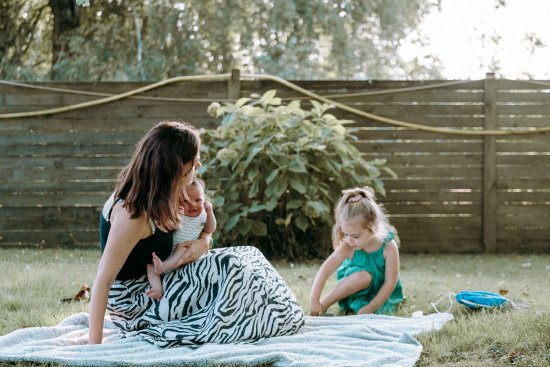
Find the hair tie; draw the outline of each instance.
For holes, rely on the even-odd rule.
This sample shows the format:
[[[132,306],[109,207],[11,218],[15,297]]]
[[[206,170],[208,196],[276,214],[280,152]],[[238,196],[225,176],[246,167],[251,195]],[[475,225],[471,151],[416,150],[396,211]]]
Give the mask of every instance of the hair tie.
[[[348,201],[349,202],[356,202],[361,200],[362,196],[360,195],[357,195],[350,197]]]

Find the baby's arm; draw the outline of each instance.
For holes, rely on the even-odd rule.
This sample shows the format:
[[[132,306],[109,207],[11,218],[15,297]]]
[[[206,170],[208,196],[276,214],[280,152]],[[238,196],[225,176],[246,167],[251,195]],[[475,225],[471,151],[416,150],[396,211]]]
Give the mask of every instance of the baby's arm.
[[[320,299],[322,291],[327,280],[330,276],[342,263],[348,255],[347,245],[340,245],[325,261],[321,266],[314,280],[310,294],[310,315],[317,316],[323,313],[331,305],[325,305],[321,304]]]
[[[206,212],[207,216],[205,225],[203,231],[208,233],[211,234],[215,231],[217,226],[217,222],[214,214],[212,205],[207,199],[204,203],[204,208]]]
[[[167,271],[174,270],[179,259],[184,255],[187,250],[187,247],[176,247],[172,253],[168,258],[163,261],[153,252],[153,261],[154,269],[156,274],[161,274]]]
[[[385,272],[384,283],[376,295],[371,302],[359,310],[357,314],[366,314],[373,313],[386,302],[393,292],[397,283],[399,274],[399,253],[397,245],[394,241],[390,241],[387,245],[384,251],[385,259]]]

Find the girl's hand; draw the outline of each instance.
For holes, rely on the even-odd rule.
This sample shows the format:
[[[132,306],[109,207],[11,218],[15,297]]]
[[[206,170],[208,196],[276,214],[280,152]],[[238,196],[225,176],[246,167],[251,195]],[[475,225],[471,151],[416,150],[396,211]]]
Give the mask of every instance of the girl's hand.
[[[323,314],[325,310],[324,309],[323,305],[319,302],[321,301],[312,301],[314,302],[310,302],[310,316],[319,316]]]
[[[374,313],[375,310],[371,309],[373,308],[368,306],[370,305],[367,305],[363,307],[356,313],[359,314],[370,314]]]
[[[204,203],[204,209],[207,211],[212,210],[212,204],[207,200],[205,200]]]

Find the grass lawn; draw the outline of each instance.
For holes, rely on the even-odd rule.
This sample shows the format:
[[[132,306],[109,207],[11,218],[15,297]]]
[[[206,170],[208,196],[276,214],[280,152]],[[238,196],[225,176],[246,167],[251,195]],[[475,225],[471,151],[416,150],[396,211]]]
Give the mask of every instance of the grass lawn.
[[[424,347],[418,366],[484,366],[550,366],[550,254],[513,255],[406,255],[401,255],[401,278],[407,299],[398,316],[410,316],[414,311],[433,312],[430,305],[446,293],[466,290],[507,291],[507,297],[515,301],[523,309],[510,311],[497,310],[474,312],[456,305],[451,309],[456,318],[439,331],[417,336]],[[54,325],[69,315],[78,312],[87,312],[87,304],[71,303],[60,303],[60,299],[70,297],[77,292],[83,283],[92,284],[99,257],[99,250],[68,250],[0,249],[0,264],[4,277],[0,282],[0,335],[25,327]],[[298,298],[305,312],[308,311],[308,293],[319,263],[298,264],[288,263],[274,263],[276,267],[289,284]],[[447,309],[447,302],[442,302],[439,309]],[[15,366],[30,366],[34,364],[19,364]]]

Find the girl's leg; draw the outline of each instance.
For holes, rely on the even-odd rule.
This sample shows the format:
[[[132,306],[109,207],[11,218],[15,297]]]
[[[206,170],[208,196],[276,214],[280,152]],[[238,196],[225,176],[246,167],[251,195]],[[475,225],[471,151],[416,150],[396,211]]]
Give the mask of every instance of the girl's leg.
[[[372,277],[370,273],[366,271],[358,271],[343,279],[337,284],[335,288],[322,298],[321,302],[325,309],[326,310],[335,303],[349,296],[369,287],[372,281]]]

